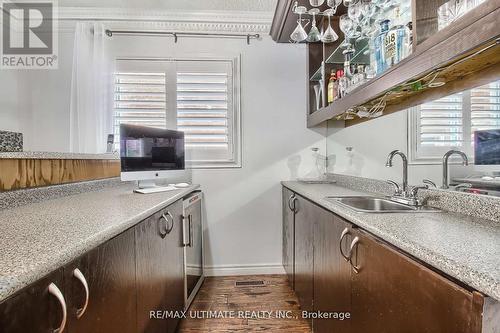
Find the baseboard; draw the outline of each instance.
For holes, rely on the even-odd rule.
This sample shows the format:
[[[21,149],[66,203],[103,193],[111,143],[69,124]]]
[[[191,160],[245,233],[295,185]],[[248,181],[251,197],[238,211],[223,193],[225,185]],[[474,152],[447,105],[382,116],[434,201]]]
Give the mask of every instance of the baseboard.
[[[223,276],[246,275],[255,275],[278,274],[285,274],[282,264],[264,264],[254,265],[250,264],[248,265],[225,265],[209,266],[205,266],[205,276]]]

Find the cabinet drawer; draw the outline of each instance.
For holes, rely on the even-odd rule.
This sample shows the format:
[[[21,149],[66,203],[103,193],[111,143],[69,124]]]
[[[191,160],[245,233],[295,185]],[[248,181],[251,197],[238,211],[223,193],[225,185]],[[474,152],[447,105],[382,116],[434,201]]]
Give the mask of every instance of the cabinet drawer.
[[[481,294],[469,291],[456,284],[363,231],[357,230],[353,235],[358,237],[359,241],[353,248],[352,259],[353,268],[351,273],[352,283],[352,318],[353,332],[420,333],[481,333],[481,325],[483,298]]]

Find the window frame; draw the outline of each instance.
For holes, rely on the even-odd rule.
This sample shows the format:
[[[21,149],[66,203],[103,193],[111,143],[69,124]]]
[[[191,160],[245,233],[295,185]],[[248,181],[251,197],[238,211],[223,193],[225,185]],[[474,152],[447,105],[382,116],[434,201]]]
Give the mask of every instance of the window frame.
[[[231,65],[232,75],[231,79],[232,83],[231,90],[231,99],[230,108],[228,108],[228,129],[231,129],[228,134],[230,137],[229,142],[231,154],[229,158],[224,160],[213,160],[207,159],[189,160],[190,151],[186,148],[186,166],[192,169],[209,169],[242,168],[242,129],[241,106],[241,55],[227,57],[223,57],[215,55],[207,55],[194,57],[190,56],[160,57],[116,57],[117,68],[114,72],[129,71],[137,65],[120,69],[120,64],[129,61],[133,61],[146,68],[156,68],[158,71],[158,65],[154,65],[155,62],[164,63],[166,76],[176,80],[171,80],[167,79],[166,86],[166,94],[167,98],[166,105],[166,128],[177,130],[177,77],[176,62],[203,62],[207,61],[222,62],[229,62]],[[173,113],[168,111],[173,109]]]

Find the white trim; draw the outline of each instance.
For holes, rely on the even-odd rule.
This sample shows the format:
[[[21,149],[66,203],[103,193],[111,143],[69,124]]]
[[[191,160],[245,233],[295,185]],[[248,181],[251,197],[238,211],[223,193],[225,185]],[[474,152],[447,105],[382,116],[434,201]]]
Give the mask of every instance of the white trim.
[[[258,275],[277,274],[284,275],[285,271],[281,263],[279,264],[255,264],[233,265],[225,265],[205,266],[204,270],[205,272],[205,276],[221,276]]]
[[[273,16],[273,12],[239,11],[202,11],[196,12],[190,11],[140,10],[128,8],[64,7],[59,7],[59,21],[67,21],[71,26],[71,22],[84,20],[91,21],[102,21],[106,22],[106,27],[110,29],[145,30],[159,30],[179,32],[209,32],[254,33],[267,34],[270,30]]]

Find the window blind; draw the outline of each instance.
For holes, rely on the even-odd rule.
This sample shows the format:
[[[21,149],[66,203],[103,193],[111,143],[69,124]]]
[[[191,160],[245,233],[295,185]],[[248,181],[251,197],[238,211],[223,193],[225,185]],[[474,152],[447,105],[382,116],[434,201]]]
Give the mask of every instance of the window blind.
[[[439,147],[448,146],[457,147],[463,145],[464,137],[463,104],[463,94],[459,93],[429,103],[421,104],[419,112],[419,141],[421,146],[426,147]]]
[[[436,160],[442,157],[447,150],[456,148],[461,150],[473,157],[474,132],[478,130],[500,129],[500,80],[486,85],[423,104],[413,109],[410,126],[410,147],[413,160]]]
[[[177,72],[177,128],[185,133],[186,146],[193,148],[204,148],[209,149],[213,148],[224,149],[229,149],[228,92],[228,73],[218,72],[207,73],[189,72]]]
[[[119,138],[120,124],[131,124],[161,128],[166,128],[166,73],[144,72],[131,73],[121,72],[115,74],[114,113],[114,124],[115,144],[119,145]]]
[[[500,128],[500,82],[494,82],[471,90],[471,124],[472,134],[477,130],[487,130]]]

